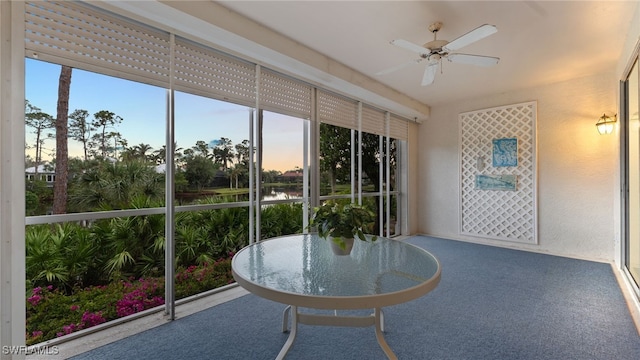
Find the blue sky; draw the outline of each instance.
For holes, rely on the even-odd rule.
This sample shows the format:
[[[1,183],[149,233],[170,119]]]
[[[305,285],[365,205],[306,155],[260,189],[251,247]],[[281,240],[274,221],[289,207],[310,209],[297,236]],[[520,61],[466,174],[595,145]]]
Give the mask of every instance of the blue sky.
[[[116,128],[127,141],[130,147],[141,143],[150,144],[155,151],[165,143],[166,93],[165,89],[81,70],[75,68],[72,73],[69,107],[70,113],[77,109],[83,109],[89,112],[89,121],[93,120],[93,114],[102,110],[109,110],[124,119]],[[250,109],[246,107],[189,94],[176,92],[175,103],[176,110],[175,139],[179,147],[188,148],[194,145],[199,140],[209,143],[222,137],[230,138],[235,145],[248,138]],[[302,120],[274,113],[265,113],[265,131],[263,138],[265,145],[263,160],[265,169],[285,171],[297,167],[302,167]],[[26,59],[25,66],[25,98],[34,106],[55,117],[60,66],[36,60]],[[69,144],[70,156],[81,156],[81,144],[70,139]],[[33,145],[35,139],[30,128],[25,128],[27,145]],[[45,150],[54,149],[55,140],[48,140],[44,146]],[[33,150],[26,152],[33,157]],[[42,158],[48,158],[45,151]]]

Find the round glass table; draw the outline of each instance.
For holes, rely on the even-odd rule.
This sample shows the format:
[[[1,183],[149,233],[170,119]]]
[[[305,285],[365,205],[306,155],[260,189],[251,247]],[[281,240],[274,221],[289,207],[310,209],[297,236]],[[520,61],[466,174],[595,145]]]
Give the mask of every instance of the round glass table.
[[[314,234],[300,234],[275,238],[255,243],[240,250],[232,259],[232,273],[238,284],[253,294],[288,305],[284,310],[283,331],[288,331],[289,315],[291,319],[290,335],[276,359],[283,359],[292,345],[297,333],[297,324],[340,326],[375,326],[377,341],[389,359],[397,359],[383,337],[383,316],[381,308],[406,302],[424,295],[436,287],[440,280],[441,266],[433,255],[421,248],[404,242],[380,237],[374,242],[355,241],[351,254],[342,256],[333,253],[328,242]],[[340,316],[337,311],[347,309],[373,309],[371,316]],[[298,307],[336,310],[333,315],[315,314],[301,312]]]

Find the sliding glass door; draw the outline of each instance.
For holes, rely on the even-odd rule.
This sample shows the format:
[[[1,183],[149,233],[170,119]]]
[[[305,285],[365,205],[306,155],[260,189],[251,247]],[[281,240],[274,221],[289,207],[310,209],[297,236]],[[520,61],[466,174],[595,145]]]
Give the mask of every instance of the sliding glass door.
[[[640,106],[639,101],[640,93],[639,79],[640,73],[637,59],[622,87],[624,117],[622,117],[626,122],[624,127],[625,161],[627,191],[625,200],[626,226],[624,245],[625,254],[624,259],[626,268],[638,287],[640,284],[640,123],[639,114]]]

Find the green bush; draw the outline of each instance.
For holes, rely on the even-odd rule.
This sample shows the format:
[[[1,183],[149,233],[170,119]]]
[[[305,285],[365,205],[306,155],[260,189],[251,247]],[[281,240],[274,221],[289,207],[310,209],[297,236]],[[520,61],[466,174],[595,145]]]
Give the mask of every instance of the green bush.
[[[277,204],[264,207],[261,214],[261,231],[262,239],[272,238],[273,237],[301,233],[303,229],[303,209],[301,203],[292,203],[288,204]]]
[[[26,226],[26,261],[27,289],[33,289],[27,295],[27,344],[33,344],[131,314],[164,303],[164,254],[165,248],[164,215],[148,215],[96,220],[89,222]],[[176,298],[182,298],[225,285],[233,282],[230,259],[234,253],[249,243],[249,210],[245,207],[212,210],[181,212],[176,214],[176,275],[175,290]],[[302,204],[278,204],[263,208],[261,228],[263,238],[302,232]],[[130,200],[130,208],[143,208],[154,207],[149,198],[137,197]],[[200,203],[219,203],[227,200],[226,199],[205,199]]]
[[[186,268],[179,268],[176,273],[175,288],[175,293],[176,299],[180,299],[229,284],[234,282],[231,270],[231,258],[219,260],[211,264],[207,263],[200,266],[193,265]]]

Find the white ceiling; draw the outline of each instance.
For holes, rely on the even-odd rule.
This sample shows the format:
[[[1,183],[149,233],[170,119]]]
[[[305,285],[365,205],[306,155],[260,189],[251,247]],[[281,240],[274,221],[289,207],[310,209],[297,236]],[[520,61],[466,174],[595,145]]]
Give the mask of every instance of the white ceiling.
[[[562,81],[597,73],[614,72],[638,1],[302,1],[263,1],[222,1],[223,5],[261,24],[395,89],[425,104],[432,105]],[[433,36],[426,28],[435,21],[443,22],[443,28],[438,34],[438,39],[451,40],[485,23],[497,25],[497,33],[461,49],[462,53],[496,56],[501,59],[497,66],[489,68],[445,62],[432,85],[425,87],[420,86],[425,63],[415,64],[388,75],[375,75],[379,71],[416,59],[416,54],[392,45],[388,41],[400,38],[419,44],[432,40]]]

